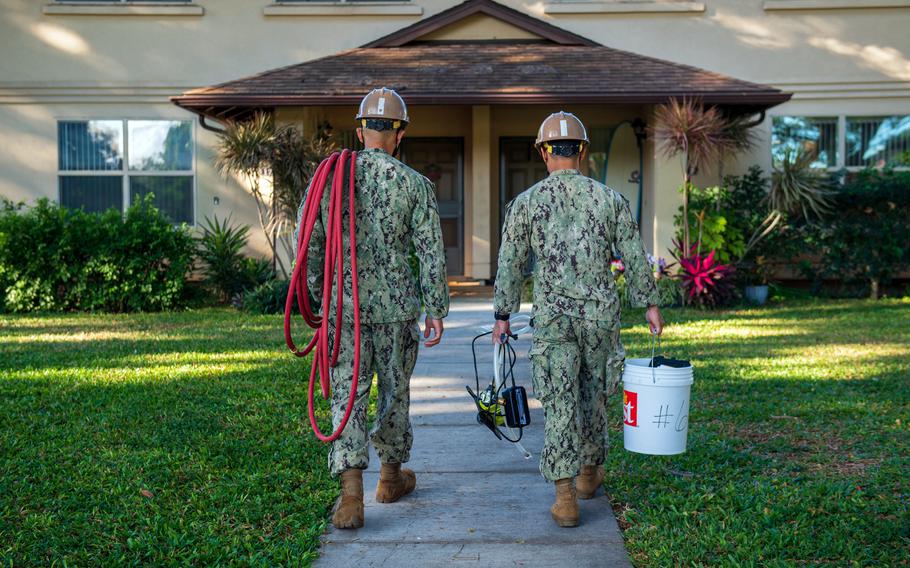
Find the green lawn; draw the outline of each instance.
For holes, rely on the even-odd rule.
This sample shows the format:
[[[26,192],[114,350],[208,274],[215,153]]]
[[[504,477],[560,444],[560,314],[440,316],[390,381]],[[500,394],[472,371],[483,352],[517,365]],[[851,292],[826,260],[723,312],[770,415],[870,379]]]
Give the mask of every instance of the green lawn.
[[[278,317],[250,317],[227,309],[126,316],[94,315],[0,317],[0,561],[5,565],[187,564],[306,565],[315,556],[317,540],[337,490],[326,473],[324,447],[313,439],[306,424],[304,366],[284,349]],[[910,537],[910,300],[872,303],[861,301],[794,302],[765,309],[718,312],[670,311],[666,345],[668,353],[693,359],[696,368],[689,452],[679,457],[649,458],[620,450],[619,403],[613,404],[615,429],[606,485],[613,497],[633,560],[640,566],[687,565],[906,564]],[[637,312],[623,335],[630,356],[645,354],[646,335]]]
[[[697,377],[692,392],[688,453],[673,457],[646,457],[619,450],[610,453],[605,484],[614,502],[634,564],[642,566],[700,565],[761,566],[823,565],[906,566],[910,563],[910,319],[910,300],[870,302],[864,301],[795,302],[774,308],[708,313],[672,310],[664,344],[667,353],[692,360]],[[646,334],[642,325],[623,332],[628,353],[645,357]],[[621,408],[613,404],[613,442],[621,447]]]
[[[317,540],[337,491],[326,470],[325,449],[310,435],[306,419],[304,365],[284,349],[279,317],[252,317],[229,309],[198,312],[123,316],[79,315],[0,318],[0,558],[3,564],[91,566],[103,564],[176,564],[307,565],[316,555]]]

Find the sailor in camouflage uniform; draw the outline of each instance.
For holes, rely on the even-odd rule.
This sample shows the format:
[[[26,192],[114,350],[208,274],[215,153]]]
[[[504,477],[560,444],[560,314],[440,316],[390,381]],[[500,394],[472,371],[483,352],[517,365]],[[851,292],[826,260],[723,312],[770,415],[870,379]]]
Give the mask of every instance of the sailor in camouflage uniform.
[[[514,199],[509,205],[503,229],[494,292],[495,319],[494,342],[509,332],[509,315],[519,310],[525,268],[531,255],[534,259],[534,335],[531,356],[534,388],[545,412],[545,441],[539,465],[543,477],[556,483],[556,502],[550,511],[558,526],[578,526],[577,498],[591,498],[602,483],[607,440],[606,417],[607,398],[614,392],[621,375],[624,353],[619,337],[620,317],[619,299],[610,266],[617,253],[626,267],[625,276],[634,304],[649,308],[646,317],[654,333],[662,333],[662,319],[657,306],[656,287],[637,227],[626,199],[619,193],[579,173],[579,165],[589,141],[583,124],[572,114],[561,112],[549,116],[540,127],[537,144],[550,175]]]
[[[362,472],[368,465],[367,407],[374,372],[378,382],[378,397],[375,423],[368,434],[382,463],[376,501],[390,503],[413,491],[417,481],[413,472],[400,466],[408,461],[413,437],[409,417],[409,381],[415,365],[420,340],[417,319],[421,312],[421,296],[426,313],[425,344],[429,348],[439,343],[449,305],[442,236],[433,183],[393,157],[403,137],[409,119],[405,103],[395,91],[386,88],[372,90],[359,105],[357,134],[366,149],[357,153],[355,174],[356,196],[356,227],[361,328],[361,356],[357,397],[348,425],[332,446],[329,457],[330,473],[341,476],[342,492],[332,518],[337,528],[359,528],[364,523]],[[341,422],[346,408],[353,371],[353,344],[347,340],[353,333],[350,265],[345,265],[343,338],[337,366],[332,370],[332,412],[335,428]],[[308,282],[315,296],[321,296],[325,251],[325,222],[317,222],[308,248]],[[408,264],[412,245],[420,264],[419,283]],[[328,189],[322,204],[322,220],[327,219]],[[347,198],[345,194],[343,224],[347,228]],[[344,247],[349,250],[348,233],[344,231]]]

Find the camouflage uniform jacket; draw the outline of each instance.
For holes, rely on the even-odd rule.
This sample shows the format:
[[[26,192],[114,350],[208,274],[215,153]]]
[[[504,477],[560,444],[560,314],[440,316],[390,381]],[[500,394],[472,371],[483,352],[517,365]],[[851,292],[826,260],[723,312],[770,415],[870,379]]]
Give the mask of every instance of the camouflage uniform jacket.
[[[355,174],[356,194],[356,228],[359,296],[362,322],[368,324],[396,322],[414,320],[421,312],[421,295],[426,313],[436,319],[448,315],[449,299],[442,234],[433,184],[426,178],[378,148],[358,152]],[[307,275],[310,288],[316,298],[320,298],[323,282],[325,247],[325,223],[333,174],[329,176],[323,197],[321,215],[315,226],[309,245]],[[345,177],[343,228],[345,274],[345,316],[350,322],[352,309],[349,257],[350,250],[348,220],[348,173]],[[412,243],[420,265],[419,283],[410,266],[409,259]],[[303,209],[302,204],[297,216],[298,233]]]
[[[616,252],[621,256],[633,305],[644,306],[657,303],[656,286],[637,226],[631,214],[628,202],[621,194],[573,170],[559,170],[518,196],[509,204],[503,229],[494,292],[494,308],[499,315],[519,311],[524,269],[531,252],[536,259],[534,270],[534,317],[542,323],[556,316],[566,315],[593,320],[619,323],[619,298],[610,266]]]

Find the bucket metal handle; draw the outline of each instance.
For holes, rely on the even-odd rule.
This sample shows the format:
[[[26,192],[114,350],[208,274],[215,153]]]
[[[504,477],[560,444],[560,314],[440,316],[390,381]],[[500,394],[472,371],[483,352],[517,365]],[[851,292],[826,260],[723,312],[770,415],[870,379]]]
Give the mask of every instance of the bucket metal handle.
[[[654,364],[655,353],[655,349],[658,349],[661,354],[663,353],[661,342],[661,336],[652,332],[651,337],[651,349],[650,366],[652,370],[652,383],[656,384],[656,368]]]

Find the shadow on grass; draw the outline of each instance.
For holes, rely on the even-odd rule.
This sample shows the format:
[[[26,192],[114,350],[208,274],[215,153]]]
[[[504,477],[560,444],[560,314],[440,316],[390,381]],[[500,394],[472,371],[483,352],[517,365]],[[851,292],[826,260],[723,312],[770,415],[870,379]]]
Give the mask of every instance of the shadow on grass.
[[[326,471],[326,447],[309,435],[306,414],[305,363],[281,349],[280,336],[272,327],[268,338],[258,329],[237,331],[241,326],[209,326],[205,314],[196,314],[199,339],[188,343],[167,339],[90,341],[73,350],[47,351],[38,343],[29,350],[3,345],[0,379],[0,502],[0,558],[15,565],[62,563],[81,565],[132,563],[160,565],[187,564],[300,565],[314,558],[327,513],[338,489]],[[277,345],[265,348],[252,366],[229,360],[213,366],[204,354],[249,351],[249,343],[268,344],[274,340]],[[184,349],[194,350],[169,366],[141,360],[162,352],[177,353]],[[131,375],[128,365],[118,375],[111,370],[128,360],[135,368],[150,367],[148,374]],[[318,409],[326,428],[327,407],[323,402]],[[56,369],[67,369],[69,380],[59,380]],[[93,360],[93,367],[81,367],[82,362]],[[162,315],[164,327],[171,316]]]

